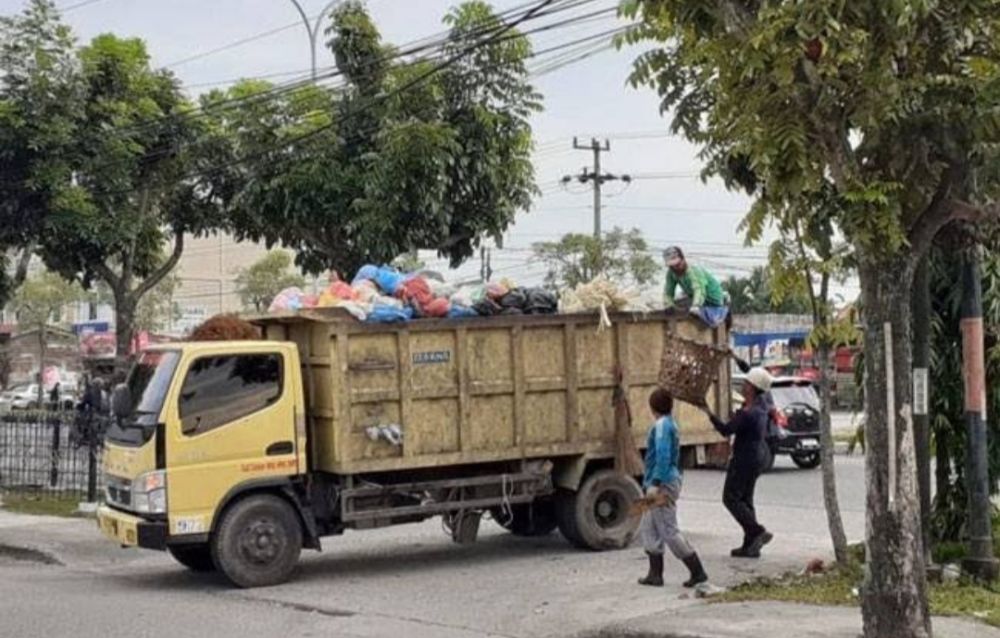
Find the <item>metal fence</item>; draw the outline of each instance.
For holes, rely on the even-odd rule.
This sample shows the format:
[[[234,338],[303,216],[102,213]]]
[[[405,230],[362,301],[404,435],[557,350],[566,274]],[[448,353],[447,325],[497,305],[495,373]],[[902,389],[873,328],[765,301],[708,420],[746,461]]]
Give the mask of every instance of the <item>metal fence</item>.
[[[0,416],[0,491],[28,492],[37,497],[76,498],[95,502],[101,493],[100,461],[103,445],[104,417],[65,410],[65,412],[15,412]]]

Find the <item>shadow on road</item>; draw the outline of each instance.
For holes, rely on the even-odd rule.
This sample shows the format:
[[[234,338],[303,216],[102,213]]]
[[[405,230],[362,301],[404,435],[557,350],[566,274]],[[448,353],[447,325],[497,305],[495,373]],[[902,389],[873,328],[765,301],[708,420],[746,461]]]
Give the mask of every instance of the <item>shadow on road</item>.
[[[466,567],[483,567],[495,562],[526,558],[542,562],[562,560],[566,555],[579,554],[583,551],[572,548],[559,533],[554,533],[549,536],[540,538],[521,538],[505,534],[490,534],[482,536],[475,544],[461,546],[445,541],[422,540],[410,545],[400,545],[397,540],[390,543],[380,543],[378,539],[360,543],[352,542],[350,548],[339,547],[338,542],[342,537],[323,538],[324,551],[318,554],[305,549],[294,582],[365,577],[380,577],[413,569],[423,571],[450,570]],[[127,581],[130,587],[146,590],[172,590],[209,589],[222,590],[232,588],[220,574],[202,574],[191,572],[178,565],[165,564],[146,568],[141,571],[124,571],[108,574],[114,578]]]

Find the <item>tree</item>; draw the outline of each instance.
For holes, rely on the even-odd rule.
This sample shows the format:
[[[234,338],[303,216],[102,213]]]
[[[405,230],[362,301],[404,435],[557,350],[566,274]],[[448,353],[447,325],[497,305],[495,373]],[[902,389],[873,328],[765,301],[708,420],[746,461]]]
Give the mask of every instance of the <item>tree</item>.
[[[776,301],[772,289],[772,279],[766,267],[755,267],[747,277],[731,277],[721,283],[730,298],[732,314],[758,314],[769,313],[802,315],[811,313],[810,304],[805,286],[799,285],[793,289],[783,291],[779,296],[780,301]]]
[[[943,226],[959,219],[977,223],[998,213],[991,201],[998,183],[980,171],[994,161],[1000,121],[995,105],[1000,87],[1000,52],[996,35],[998,0],[936,1],[906,0],[889,3],[862,3],[822,0],[805,3],[767,3],[732,0],[653,0],[627,3],[624,12],[643,21],[626,40],[654,40],[664,44],[638,58],[631,81],[656,86],[662,99],[661,109],[672,112],[674,130],[702,146],[708,172],[722,176],[731,187],[744,189],[758,197],[748,219],[750,232],[772,220],[810,220],[813,210],[796,205],[829,189],[836,202],[833,220],[853,249],[862,291],[866,389],[867,566],[862,598],[865,636],[925,637],[931,634],[916,482],[911,407],[910,289],[916,267]]]
[[[259,312],[265,311],[277,294],[286,288],[305,286],[305,280],[302,275],[291,270],[293,258],[285,251],[275,250],[269,252],[249,267],[242,269],[236,277],[236,287],[244,308]]]
[[[335,91],[314,86],[250,101],[244,108],[222,110],[220,124],[232,132],[237,155],[252,158],[230,176],[236,203],[232,226],[235,236],[292,248],[299,266],[314,274],[328,269],[350,274],[365,263],[388,263],[400,254],[418,249],[433,249],[456,264],[471,256],[484,236],[499,238],[518,212],[529,207],[535,188],[530,154],[532,143],[528,117],[538,109],[537,96],[527,80],[526,62],[531,50],[526,38],[513,38],[512,30],[490,40],[506,27],[484,1],[476,0],[461,5],[445,17],[451,33],[438,61],[394,61],[395,50],[385,44],[361,3],[350,1],[341,4],[331,17],[328,46],[347,85]],[[258,82],[236,86],[226,94],[216,93],[205,98],[207,105],[240,96],[264,95],[272,88]]]
[[[26,277],[29,263],[39,236],[43,232],[46,211],[63,197],[71,183],[74,136],[81,95],[73,38],[68,27],[61,23],[54,4],[48,0],[32,0],[21,14],[0,17],[0,126],[0,225],[0,306],[4,305]]]
[[[836,321],[834,307],[830,297],[830,283],[845,278],[850,269],[850,247],[835,241],[837,233],[834,223],[836,200],[827,192],[802,204],[814,208],[805,223],[800,217],[785,218],[779,228],[781,239],[773,243],[770,251],[769,270],[774,303],[782,303],[787,295],[805,295],[809,303],[813,324],[808,343],[816,350],[821,398],[820,409],[821,467],[825,511],[836,560],[843,565],[849,560],[847,539],[838,502],[831,417],[832,402],[830,378],[833,348],[856,342],[859,336],[852,321]],[[754,242],[761,237],[752,235]]]
[[[39,251],[46,263],[66,277],[78,277],[88,288],[94,280],[106,283],[114,299],[119,362],[128,356],[142,299],[167,277],[182,256],[185,234],[200,235],[222,225],[224,204],[210,170],[228,161],[207,119],[193,116],[174,78],[166,71],[153,71],[143,42],[102,34],[78,52],[85,94],[76,137],[76,182],[59,207],[49,210],[46,232],[40,237]],[[168,255],[163,258],[163,245],[170,244]]]
[[[36,330],[39,350],[38,405],[44,405],[45,398],[42,386],[42,376],[44,372],[47,349],[48,329],[51,324],[66,306],[73,303],[81,298],[82,292],[78,285],[68,281],[54,273],[46,271],[40,275],[26,279],[15,294],[12,305],[16,313],[19,326],[29,330]]]
[[[536,258],[546,263],[549,269],[546,279],[547,285],[554,288],[563,287],[571,288],[590,281],[600,275],[621,283],[632,283],[642,286],[653,282],[659,273],[657,261],[651,256],[649,247],[639,230],[635,228],[627,232],[617,227],[599,239],[583,234],[568,234],[555,242],[541,242],[534,244],[533,251]]]

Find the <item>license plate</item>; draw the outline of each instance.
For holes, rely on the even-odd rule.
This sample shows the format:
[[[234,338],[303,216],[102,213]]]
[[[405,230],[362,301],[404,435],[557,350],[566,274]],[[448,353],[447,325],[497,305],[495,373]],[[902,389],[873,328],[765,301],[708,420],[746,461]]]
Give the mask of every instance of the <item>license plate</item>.
[[[810,450],[819,448],[819,442],[817,439],[810,438],[806,439],[801,439],[799,443],[799,447],[805,449],[810,449]]]

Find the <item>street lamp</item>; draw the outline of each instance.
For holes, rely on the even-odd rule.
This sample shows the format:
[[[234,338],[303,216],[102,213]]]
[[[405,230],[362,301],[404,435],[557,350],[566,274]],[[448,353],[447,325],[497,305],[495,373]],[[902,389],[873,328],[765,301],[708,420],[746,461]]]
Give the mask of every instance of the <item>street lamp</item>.
[[[315,22],[311,22],[309,17],[298,0],[291,0],[298,11],[306,28],[310,43],[311,63],[311,77],[314,82],[317,76],[316,53],[316,43],[321,25],[324,18],[341,0],[331,0],[315,18]]]

